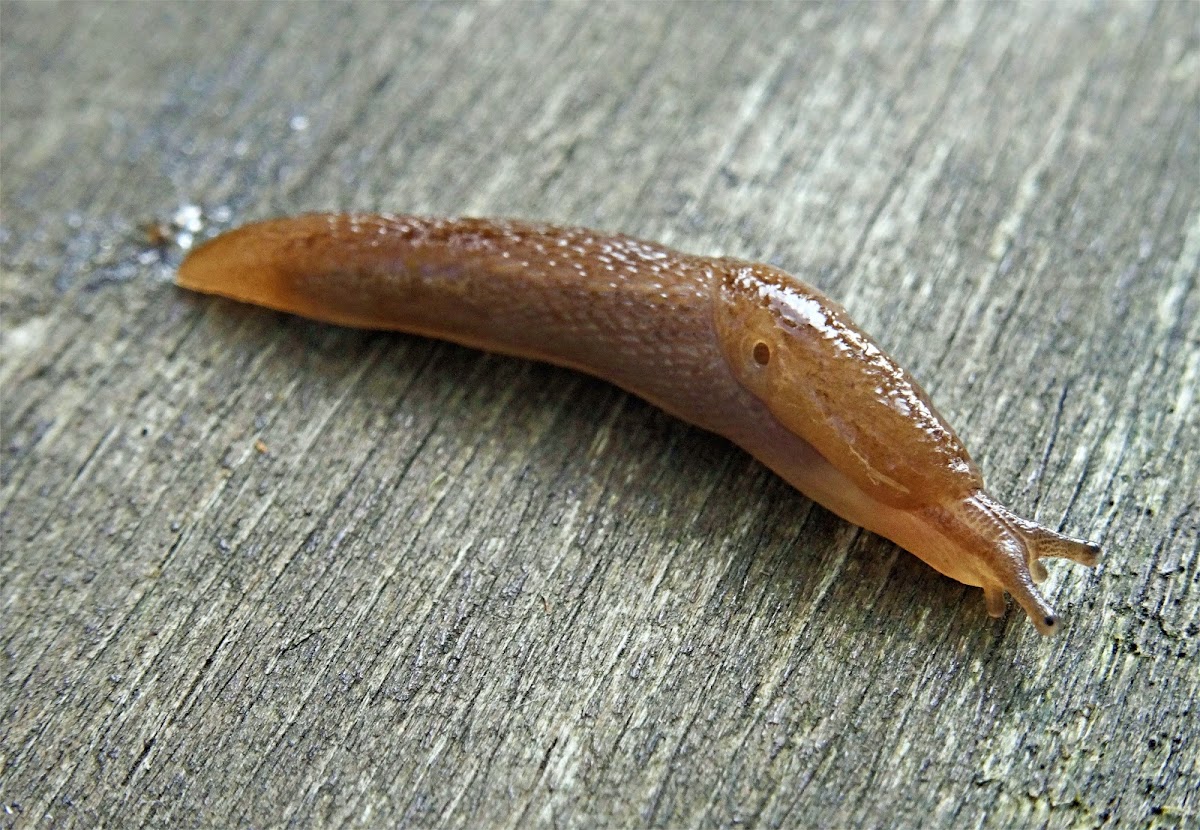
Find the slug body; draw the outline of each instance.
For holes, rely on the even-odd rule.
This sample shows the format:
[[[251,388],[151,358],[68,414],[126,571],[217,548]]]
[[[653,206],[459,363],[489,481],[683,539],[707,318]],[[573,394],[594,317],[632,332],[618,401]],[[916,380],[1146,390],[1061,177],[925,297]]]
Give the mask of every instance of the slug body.
[[[1055,630],[1058,618],[1034,584],[1046,576],[1040,557],[1062,557],[1093,566],[1099,547],[1021,519],[989,497],[970,455],[915,381],[850,320],[843,308],[793,276],[770,266],[731,259],[693,256],[624,236],[511,221],[428,219],[408,216],[318,214],[254,223],[218,237],[193,251],[179,268],[179,285],[340,325],[407,332],[576,369],[608,380],[688,422],[728,437],[833,513],[896,542],[945,575],[983,589],[989,614],[1003,615],[1007,591],[1043,634]]]

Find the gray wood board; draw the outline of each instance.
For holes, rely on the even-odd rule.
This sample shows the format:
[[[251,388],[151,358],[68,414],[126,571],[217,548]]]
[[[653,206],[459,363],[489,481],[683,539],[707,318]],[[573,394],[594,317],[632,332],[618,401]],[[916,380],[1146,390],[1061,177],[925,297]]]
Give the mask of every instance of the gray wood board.
[[[0,824],[7,826],[532,826],[1193,827],[1200,821],[1198,532],[1200,327],[1200,4],[727,4],[4,5],[0,10],[3,290],[0,621]],[[1098,570],[1052,562],[1047,591],[1064,617],[1064,632],[1043,640],[1019,613],[991,622],[979,594],[814,506],[740,451],[594,379],[417,338],[349,331],[181,292],[170,283],[179,248],[156,249],[143,224],[201,206],[204,235],[264,215],[331,209],[517,216],[624,231],[693,251],[770,260],[824,287],[923,380],[986,471],[992,490],[1018,512],[1104,544]]]

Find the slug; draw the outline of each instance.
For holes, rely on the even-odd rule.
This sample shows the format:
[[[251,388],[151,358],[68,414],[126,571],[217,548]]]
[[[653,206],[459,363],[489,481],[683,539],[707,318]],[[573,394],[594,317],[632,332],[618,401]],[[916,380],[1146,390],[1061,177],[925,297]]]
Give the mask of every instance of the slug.
[[[823,507],[902,546],[948,577],[983,589],[987,612],[1002,617],[1009,593],[1043,635],[1058,628],[1058,617],[1034,584],[1047,576],[1040,558],[1059,557],[1094,566],[1100,547],[1020,518],[990,497],[968,452],[916,381],[851,321],[843,308],[814,288],[775,267],[729,258],[697,257],[625,236],[521,222],[383,215],[314,214],[259,222],[223,234],[192,251],[179,268],[177,282],[184,287],[344,326],[407,332],[570,368],[602,378],[705,430],[728,437]]]

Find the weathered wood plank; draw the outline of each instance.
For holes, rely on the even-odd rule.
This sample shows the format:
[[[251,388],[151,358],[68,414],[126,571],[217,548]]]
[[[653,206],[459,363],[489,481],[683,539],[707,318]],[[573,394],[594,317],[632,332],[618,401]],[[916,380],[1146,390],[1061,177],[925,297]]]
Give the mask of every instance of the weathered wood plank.
[[[46,5],[5,2],[0,9],[0,242],[3,246],[0,349],[0,825],[5,826],[198,826],[312,824],[431,826],[1193,826],[1200,816],[1197,717],[1200,322],[1200,5],[1184,3],[1106,5],[678,4]],[[1048,583],[1067,630],[1044,641],[1017,615],[989,622],[980,596],[814,506],[737,450],[591,378],[414,338],[345,331],[181,293],[168,283],[179,250],[157,251],[138,226],[200,204],[206,232],[268,214],[330,208],[518,216],[622,230],[697,251],[768,259],[825,287],[927,384],[1001,494],[1018,510],[1105,544],[1097,572],[1057,565]]]

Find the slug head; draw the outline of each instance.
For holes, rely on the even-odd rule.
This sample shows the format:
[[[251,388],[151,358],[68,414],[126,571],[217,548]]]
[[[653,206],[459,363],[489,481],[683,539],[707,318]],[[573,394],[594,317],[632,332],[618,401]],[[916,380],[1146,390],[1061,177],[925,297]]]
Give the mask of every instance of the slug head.
[[[1058,628],[1058,616],[1036,585],[1048,576],[1041,559],[1061,557],[1089,567],[1097,565],[1100,548],[1095,543],[1071,537],[1018,516],[980,490],[953,504],[938,505],[914,512],[910,535],[902,538],[901,544],[912,545],[919,556],[940,571],[966,584],[983,587],[987,612],[994,617],[1003,616],[1006,607],[1005,594],[1009,594],[1042,635],[1053,634]]]
[[[1099,547],[1018,517],[985,494],[980,475],[953,430],[943,420],[918,384],[850,320],[843,308],[792,276],[767,266],[728,260],[721,276],[714,323],[725,359],[737,380],[763,402],[783,427],[811,445],[834,470],[780,469],[785,477],[840,515],[900,544],[942,573],[968,585],[983,587],[989,614],[1001,616],[1009,593],[1044,635],[1056,630],[1058,617],[1034,584],[1047,576],[1041,558],[1065,558],[1090,566],[1096,563]]]

